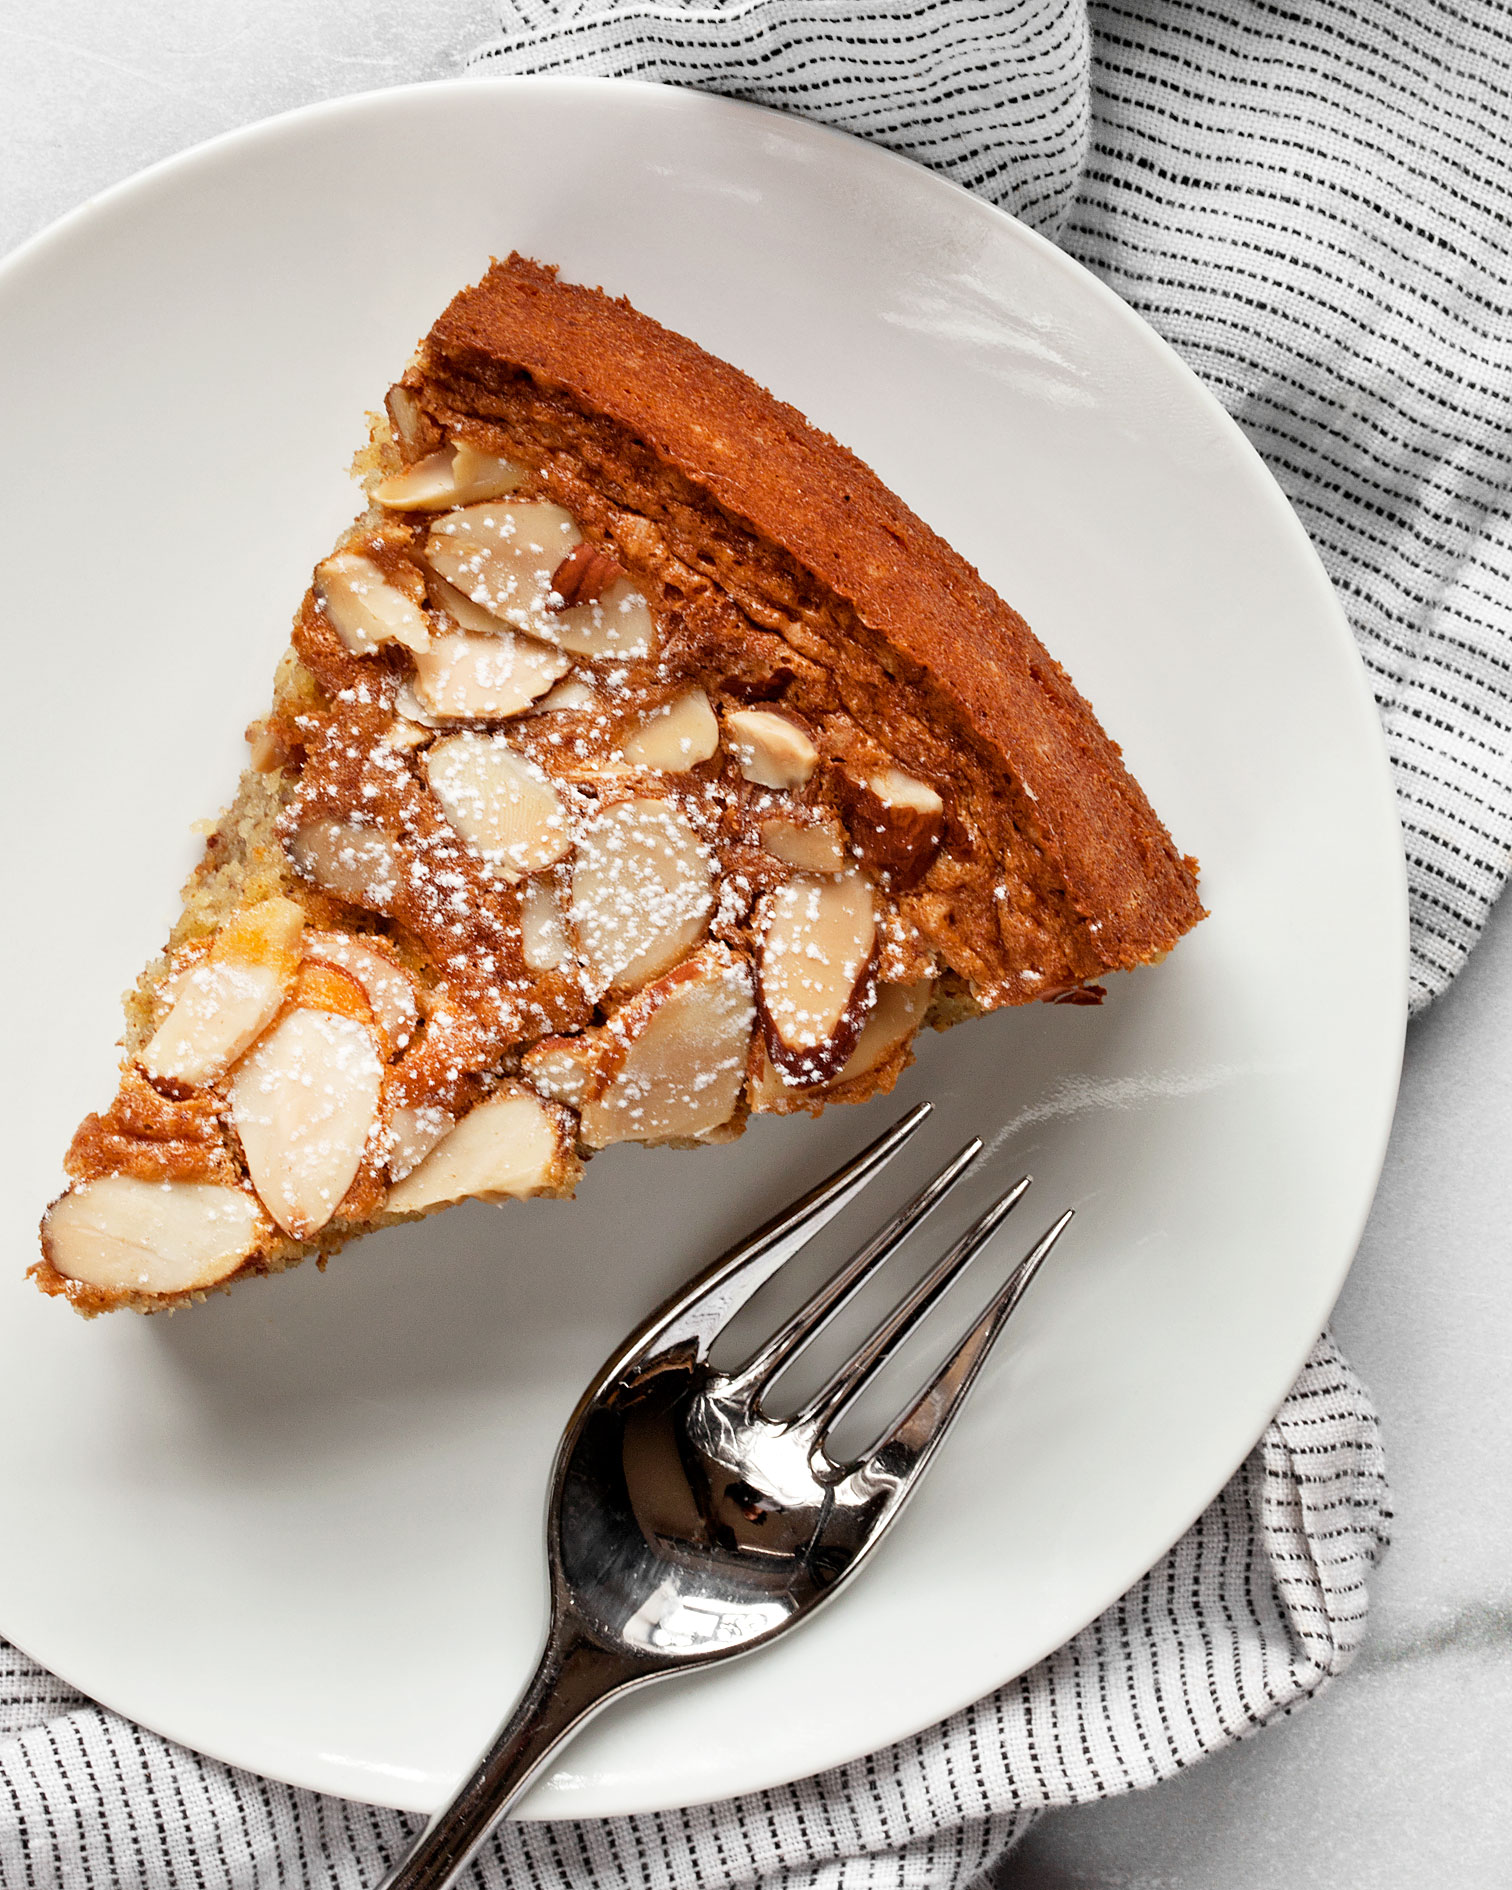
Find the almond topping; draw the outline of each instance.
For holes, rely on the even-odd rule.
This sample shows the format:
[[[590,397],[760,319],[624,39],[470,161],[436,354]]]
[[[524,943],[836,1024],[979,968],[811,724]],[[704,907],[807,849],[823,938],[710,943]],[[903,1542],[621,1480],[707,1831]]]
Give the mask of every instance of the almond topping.
[[[760,959],[759,998],[768,1054],[777,1069],[807,1085],[834,1078],[852,1052],[873,999],[877,933],[872,887],[859,873],[830,877],[795,875],[769,897]]]
[[[456,441],[416,461],[400,473],[384,479],[374,490],[375,500],[394,510],[432,512],[502,497],[517,488],[525,472],[508,461],[478,451],[461,441]]]
[[[571,957],[572,950],[557,891],[549,877],[538,877],[529,882],[521,901],[522,957],[531,970],[546,971],[557,969]]]
[[[344,646],[354,655],[369,655],[387,642],[396,642],[413,651],[424,651],[430,643],[429,627],[421,610],[405,593],[389,582],[376,564],[361,553],[342,552],[325,559],[314,571],[314,591],[319,608],[332,625]]]
[[[601,1029],[577,1036],[545,1038],[535,1045],[520,1059],[522,1072],[537,1091],[552,1100],[578,1110],[611,1042]]]
[[[505,737],[467,732],[443,738],[426,751],[424,762],[429,782],[453,827],[500,877],[512,882],[557,861],[572,848],[568,814],[545,772],[510,746]]]
[[[572,1120],[562,1109],[544,1101],[522,1085],[507,1082],[483,1102],[475,1106],[391,1192],[384,1207],[387,1213],[412,1213],[471,1197],[494,1201],[565,1188],[574,1175]]]
[[[439,428],[422,407],[414,390],[400,382],[391,386],[385,398],[385,406],[394,437],[410,460],[418,457],[430,448],[439,437]]]
[[[726,1123],[736,1108],[745,1076],[755,1015],[749,967],[724,946],[712,945],[646,988],[610,1018],[605,1031],[610,1047],[589,1088],[582,1110],[581,1137],[592,1148],[626,1140],[653,1141],[702,1136]]]
[[[613,583],[624,578],[627,574],[607,553],[583,541],[572,550],[552,574],[548,609],[557,613],[575,606],[597,602],[605,590]]]
[[[452,719],[504,719],[522,712],[570,668],[570,658],[550,647],[501,627],[498,634],[479,636],[463,633],[435,638],[427,651],[416,656],[414,693],[423,708],[435,716]]]
[[[388,1126],[389,1157],[387,1167],[391,1182],[397,1183],[416,1168],[454,1126],[454,1117],[435,1105],[401,1106],[393,1109]]]
[[[386,1055],[392,1058],[412,1040],[420,1019],[414,981],[407,970],[380,948],[356,936],[319,931],[304,936],[304,960],[331,964],[354,978],[361,987],[384,1040]]]
[[[305,965],[292,1007],[239,1064],[231,1089],[231,1115],[256,1192],[280,1227],[298,1240],[308,1240],[328,1222],[352,1184],[377,1121],[384,1066],[375,1042],[370,1010],[360,984],[334,965]]]
[[[719,748],[719,727],[704,690],[697,687],[652,713],[621,745],[622,755],[634,767],[667,772],[685,772],[710,758]]]
[[[302,876],[353,905],[377,912],[389,912],[397,888],[403,859],[397,839],[376,829],[361,828],[330,818],[320,818],[301,827],[288,843],[292,860]]]
[[[725,721],[726,739],[745,779],[755,784],[785,791],[804,786],[813,775],[819,759],[818,750],[808,733],[792,719],[774,710],[749,709],[730,712]]]
[[[570,921],[585,957],[607,984],[632,990],[670,969],[702,938],[714,908],[714,860],[685,817],[663,801],[643,797],[616,804],[589,821],[581,836],[573,867]]]
[[[929,869],[942,839],[944,802],[932,785],[893,767],[862,776],[837,767],[830,777],[843,804],[848,827],[862,860],[877,872],[887,874],[894,885],[903,889],[916,884]]]
[[[298,967],[303,911],[294,901],[275,897],[245,910],[220,929],[206,956],[177,978],[171,1007],[138,1058],[144,1071],[153,1080],[200,1086],[220,1075],[251,1045],[279,1011]]]
[[[534,712],[539,713],[577,711],[593,709],[597,702],[597,696],[589,685],[577,678],[568,678],[557,685],[534,705]]]
[[[554,608],[553,578],[569,554],[584,541],[574,519],[562,508],[542,501],[468,506],[439,521],[428,532],[424,555],[427,563],[474,604],[502,622],[571,653],[597,660],[636,660],[651,654],[654,636],[648,605],[626,577],[615,579],[596,601]]]
[[[933,988],[933,979],[924,979],[912,984],[886,984],[879,986],[876,1003],[860,1033],[850,1057],[829,1084],[816,1086],[821,1092],[870,1073],[913,1037],[924,1020]],[[785,1101],[796,1101],[808,1093],[809,1086],[788,1083],[772,1065],[762,1050],[758,1068],[749,1086],[749,1107],[758,1112],[779,1107]]]
[[[784,863],[805,872],[837,874],[851,866],[846,835],[838,821],[828,816],[814,823],[803,823],[795,815],[779,814],[763,820],[759,829],[763,847]]]
[[[110,1175],[78,1185],[52,1205],[42,1227],[44,1257],[65,1277],[108,1291],[163,1295],[204,1290],[229,1277],[258,1246],[268,1226],[256,1202],[241,1190],[212,1182],[148,1181],[124,1175]]]

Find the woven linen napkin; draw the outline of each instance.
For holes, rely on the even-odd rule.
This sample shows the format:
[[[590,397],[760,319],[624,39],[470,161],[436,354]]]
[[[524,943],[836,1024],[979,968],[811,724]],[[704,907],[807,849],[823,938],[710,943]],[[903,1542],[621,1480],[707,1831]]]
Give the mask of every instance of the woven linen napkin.
[[[1506,873],[1512,836],[1512,644],[1507,633],[1509,406],[1512,97],[1503,81],[1512,28],[1491,0],[1218,5],[1154,0],[1087,8],[1083,0],[742,0],[723,5],[515,0],[475,71],[578,70],[698,85],[816,117],[905,152],[1033,222],[1104,277],[1182,352],[1251,436],[1306,523],[1346,604],[1377,693],[1401,799],[1411,893],[1414,1010],[1442,991],[1471,949]],[[1257,1449],[1188,1535],[1120,1602],[1039,1667],[938,1727],[827,1775],[720,1804],[636,1818],[505,1826],[472,1871],[479,1886],[821,1890],[972,1884],[1043,1809],[1151,1784],[1299,1705],[1348,1663],[1362,1636],[1370,1578],[1390,1517],[1374,1415],[1361,1385],[1325,1337]],[[197,1757],[93,1706],[0,1644],[0,1885],[360,1889],[403,1847],[416,1819],[286,1788]]]

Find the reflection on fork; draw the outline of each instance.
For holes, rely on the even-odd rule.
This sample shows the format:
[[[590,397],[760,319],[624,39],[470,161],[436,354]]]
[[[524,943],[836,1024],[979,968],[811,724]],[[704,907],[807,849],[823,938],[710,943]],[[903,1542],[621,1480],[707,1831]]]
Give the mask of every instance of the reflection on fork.
[[[961,1406],[999,1333],[1072,1216],[1068,1210],[1042,1235],[924,1390],[859,1459],[831,1456],[834,1427],[994,1233],[1030,1186],[1027,1176],[994,1202],[794,1414],[768,1417],[762,1403],[779,1374],[865,1285],[973,1164],[982,1144],[971,1142],[736,1370],[720,1371],[709,1360],[715,1343],[737,1312],[889,1163],[931,1111],[923,1102],[837,1172],[727,1254],[665,1305],[610,1360],[578,1404],[557,1454],[548,1520],[551,1616],[546,1650],[520,1702],[470,1776],[385,1881],[381,1890],[440,1890],[457,1879],[473,1852],[566,1739],[609,1700],[653,1680],[751,1650],[808,1616],[857,1570],[910,1495]]]

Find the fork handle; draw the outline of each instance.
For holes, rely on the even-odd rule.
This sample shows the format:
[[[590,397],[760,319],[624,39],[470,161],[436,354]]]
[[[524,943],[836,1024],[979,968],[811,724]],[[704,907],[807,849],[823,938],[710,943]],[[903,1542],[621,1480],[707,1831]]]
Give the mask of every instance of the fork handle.
[[[383,1879],[377,1890],[444,1890],[458,1880],[472,1856],[498,1822],[528,1789],[560,1746],[614,1696],[653,1676],[588,1640],[571,1620],[554,1619],[538,1666],[514,1710],[447,1805],[436,1813],[408,1854]]]

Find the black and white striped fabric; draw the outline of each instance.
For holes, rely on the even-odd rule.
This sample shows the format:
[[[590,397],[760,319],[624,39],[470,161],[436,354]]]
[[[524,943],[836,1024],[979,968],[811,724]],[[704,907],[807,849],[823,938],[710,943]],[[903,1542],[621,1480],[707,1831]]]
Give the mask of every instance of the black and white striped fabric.
[[[476,71],[584,70],[701,86],[819,118],[908,153],[1038,225],[1104,277],[1182,352],[1248,432],[1299,511],[1344,598],[1379,700],[1401,800],[1411,882],[1414,1009],[1441,991],[1468,954],[1507,873],[1512,832],[1512,527],[1508,514],[1512,317],[1508,312],[1512,22],[1493,0],[1294,0],[1284,9],[1249,0],[999,0],[737,0],[696,6],[673,0],[513,0]],[[1193,1530],[1121,1602],[1038,1668],[939,1727],[832,1773],[736,1801],[631,1819],[507,1827],[472,1873],[478,1886],[611,1890],[915,1890],[965,1890],[1043,1809],[1149,1785],[1297,1706],[1343,1668],[1358,1645],[1390,1514],[1374,1416],[1364,1389],[1324,1338],[1261,1444]],[[403,1844],[413,1820],[276,1785],[195,1757],[79,1699],[25,1659],[0,1647],[0,1885],[362,1890]]]

